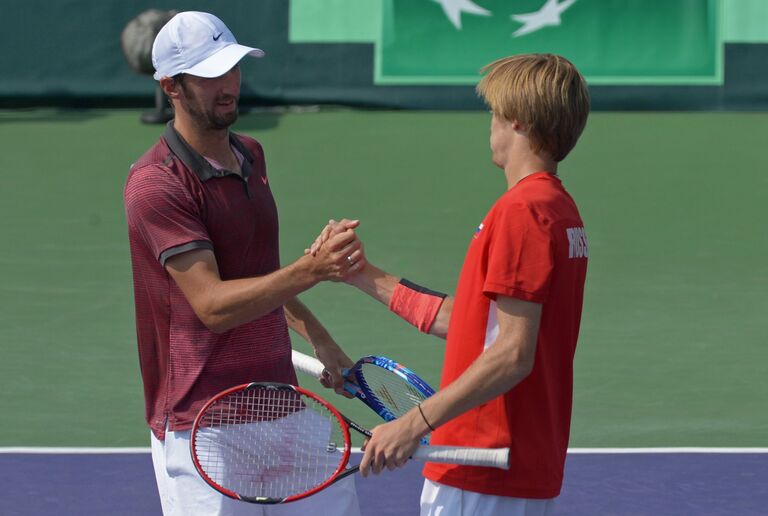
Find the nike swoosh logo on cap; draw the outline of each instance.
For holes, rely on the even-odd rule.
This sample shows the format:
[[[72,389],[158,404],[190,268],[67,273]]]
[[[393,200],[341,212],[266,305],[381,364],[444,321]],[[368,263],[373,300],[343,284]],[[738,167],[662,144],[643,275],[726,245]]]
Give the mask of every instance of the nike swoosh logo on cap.
[[[219,41],[218,40],[223,33],[224,32],[221,32],[217,35],[213,36],[213,40],[215,41]]]

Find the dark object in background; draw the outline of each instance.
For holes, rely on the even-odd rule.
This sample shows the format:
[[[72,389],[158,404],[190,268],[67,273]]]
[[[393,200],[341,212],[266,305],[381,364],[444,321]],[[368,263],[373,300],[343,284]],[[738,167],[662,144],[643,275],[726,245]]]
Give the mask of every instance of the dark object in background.
[[[141,13],[127,24],[121,35],[121,44],[125,58],[132,69],[140,74],[152,76],[155,72],[151,57],[153,41],[160,30],[178,11],[166,11],[155,9],[150,9]],[[173,116],[165,101],[165,94],[157,83],[155,89],[155,110],[151,112],[146,112],[141,115],[141,122],[156,124],[168,122]]]

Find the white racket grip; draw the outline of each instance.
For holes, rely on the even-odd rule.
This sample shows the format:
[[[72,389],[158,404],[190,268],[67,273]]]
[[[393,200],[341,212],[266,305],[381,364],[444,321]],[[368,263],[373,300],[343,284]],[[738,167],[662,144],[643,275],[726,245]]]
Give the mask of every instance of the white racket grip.
[[[447,446],[419,446],[413,454],[413,458],[430,462],[464,465],[492,467],[507,470],[509,469],[509,448],[499,448],[493,449]]]
[[[324,368],[323,364],[319,360],[292,349],[292,361],[295,369],[298,371],[316,378],[320,377]]]

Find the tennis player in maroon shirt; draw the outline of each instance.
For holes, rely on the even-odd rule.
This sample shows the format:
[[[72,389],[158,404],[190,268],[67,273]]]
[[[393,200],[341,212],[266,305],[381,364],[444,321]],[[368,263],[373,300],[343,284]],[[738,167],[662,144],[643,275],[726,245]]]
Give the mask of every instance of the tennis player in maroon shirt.
[[[241,45],[220,19],[204,12],[184,12],[176,15],[159,33],[152,48],[155,76],[176,112],[160,140],[131,167],[124,193],[133,273],[139,355],[156,477],[164,515],[280,515],[319,514],[358,515],[359,507],[352,477],[308,499],[283,506],[256,506],[226,498],[209,487],[196,473],[189,452],[189,433],[196,413],[209,398],[228,387],[253,381],[297,383],[291,359],[290,327],[307,340],[327,369],[323,385],[342,389],[341,369],[353,364],[314,316],[295,296],[322,281],[340,281],[364,266],[360,245],[352,228],[332,238],[321,252],[303,256],[283,268],[280,264],[277,211],[270,188],[263,149],[255,139],[229,132],[237,118],[240,89],[240,61],[244,56],[263,57],[263,50]]]

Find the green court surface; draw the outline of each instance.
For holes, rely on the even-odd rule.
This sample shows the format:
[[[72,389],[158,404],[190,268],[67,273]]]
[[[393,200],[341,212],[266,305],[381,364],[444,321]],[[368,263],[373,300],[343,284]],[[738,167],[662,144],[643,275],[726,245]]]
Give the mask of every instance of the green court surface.
[[[564,183],[580,204],[590,242],[590,265],[577,362],[572,447],[693,446],[768,446],[768,317],[768,177],[765,172],[768,114],[594,113],[578,147],[560,168]],[[134,332],[131,278],[121,193],[128,167],[157,139],[163,127],[141,125],[138,111],[0,111],[0,305],[1,446],[148,446]],[[294,260],[331,217],[358,218],[369,259],[380,267],[436,289],[452,291],[472,232],[504,188],[502,173],[489,162],[487,113],[326,111],[244,114],[235,129],[258,138],[265,146],[271,185],[281,213],[282,262]],[[369,298],[342,284],[323,284],[302,296],[353,358],[365,354],[384,354],[407,364],[437,386],[443,342],[417,333]],[[377,419],[354,401],[339,401],[342,410],[369,426]],[[309,348],[296,337],[297,349]]]

